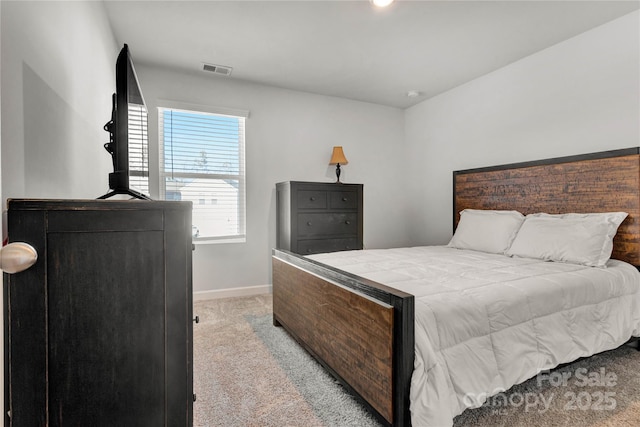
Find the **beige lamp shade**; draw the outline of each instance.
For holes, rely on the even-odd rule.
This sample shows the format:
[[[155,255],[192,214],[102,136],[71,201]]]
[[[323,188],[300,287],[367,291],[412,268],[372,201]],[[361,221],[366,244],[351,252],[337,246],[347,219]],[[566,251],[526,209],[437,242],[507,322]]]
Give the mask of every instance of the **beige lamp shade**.
[[[344,154],[343,149],[341,146],[334,146],[330,162],[329,164],[331,165],[342,164],[348,164],[348,160],[346,158]]]

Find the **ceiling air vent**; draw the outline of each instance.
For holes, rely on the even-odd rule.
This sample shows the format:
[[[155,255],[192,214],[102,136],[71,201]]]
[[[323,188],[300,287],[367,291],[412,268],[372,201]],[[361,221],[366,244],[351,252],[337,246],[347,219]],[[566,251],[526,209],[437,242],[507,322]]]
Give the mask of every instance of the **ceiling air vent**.
[[[232,67],[217,65],[204,63],[203,66],[203,70],[224,76],[230,76],[232,71]]]

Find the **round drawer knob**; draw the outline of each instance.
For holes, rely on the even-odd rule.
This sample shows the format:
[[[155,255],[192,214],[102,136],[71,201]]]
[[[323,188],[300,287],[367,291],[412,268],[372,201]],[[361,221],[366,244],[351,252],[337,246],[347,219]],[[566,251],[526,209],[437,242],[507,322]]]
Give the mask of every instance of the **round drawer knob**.
[[[346,225],[350,225],[352,223],[348,220],[346,220],[345,223]]]
[[[310,197],[310,199],[309,200],[313,202],[314,201],[316,200],[315,197]]]
[[[348,201],[348,198],[346,197],[342,197],[342,201],[344,202]]]
[[[308,221],[307,224],[307,226],[312,226],[312,222],[310,221]]]

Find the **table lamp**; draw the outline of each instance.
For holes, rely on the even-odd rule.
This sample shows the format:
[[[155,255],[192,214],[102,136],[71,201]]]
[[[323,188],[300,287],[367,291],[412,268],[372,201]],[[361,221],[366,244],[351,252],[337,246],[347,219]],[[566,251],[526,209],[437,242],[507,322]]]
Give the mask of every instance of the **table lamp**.
[[[336,165],[336,169],[337,183],[340,183],[340,176],[341,172],[340,165],[343,164],[349,164],[344,154],[342,146],[334,146],[330,162],[329,165]]]

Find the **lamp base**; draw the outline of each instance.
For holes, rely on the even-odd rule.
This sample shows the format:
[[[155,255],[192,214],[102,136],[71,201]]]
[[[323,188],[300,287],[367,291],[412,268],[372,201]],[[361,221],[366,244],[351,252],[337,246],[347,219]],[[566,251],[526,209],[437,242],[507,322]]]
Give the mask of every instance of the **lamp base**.
[[[340,164],[338,164],[340,163],[336,164],[336,175],[337,179],[336,183],[340,183],[340,177],[341,173]]]

